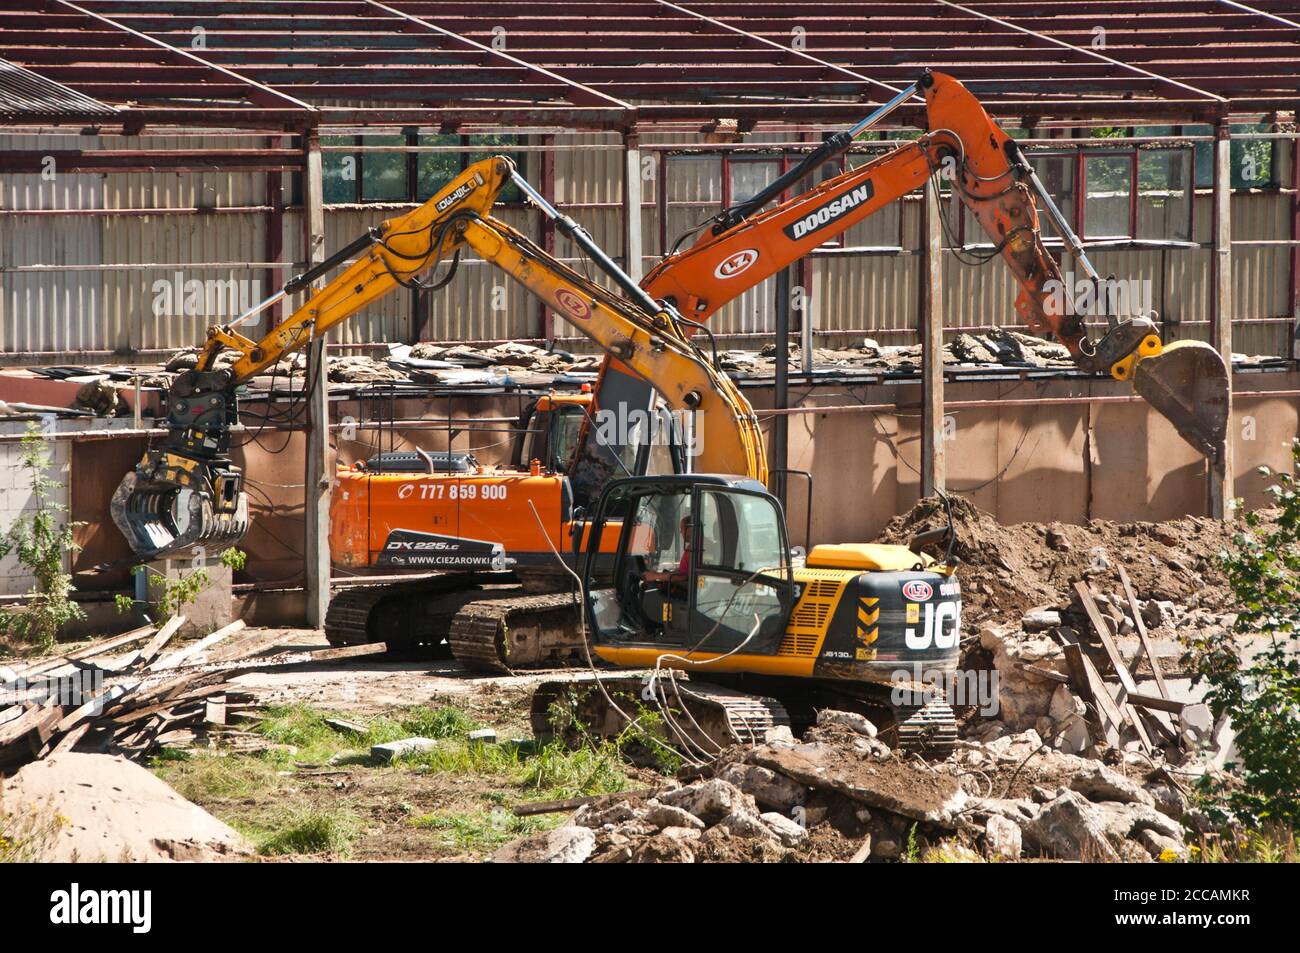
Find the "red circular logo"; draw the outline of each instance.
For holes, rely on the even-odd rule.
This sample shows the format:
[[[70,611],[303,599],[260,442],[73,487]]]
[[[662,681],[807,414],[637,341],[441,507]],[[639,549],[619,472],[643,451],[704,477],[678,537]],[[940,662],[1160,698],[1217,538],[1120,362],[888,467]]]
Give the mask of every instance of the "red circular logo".
[[[563,287],[556,292],[555,297],[557,304],[568,314],[575,318],[584,320],[589,318],[591,314],[590,306],[574,292]]]
[[[738,251],[721,262],[715,269],[714,276],[719,279],[727,279],[735,277],[741,274],[754,264],[759,258],[759,250],[751,248]]]
[[[920,602],[929,600],[933,595],[933,588],[929,583],[921,580],[910,580],[902,585],[902,594],[908,599],[912,601]]]

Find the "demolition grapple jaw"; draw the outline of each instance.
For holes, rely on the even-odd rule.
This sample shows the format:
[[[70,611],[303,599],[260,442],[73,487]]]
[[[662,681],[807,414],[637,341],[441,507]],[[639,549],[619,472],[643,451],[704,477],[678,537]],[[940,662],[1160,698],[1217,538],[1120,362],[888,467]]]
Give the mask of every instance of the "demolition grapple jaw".
[[[198,461],[161,450],[150,451],[137,467],[123,478],[110,503],[111,517],[137,555],[151,560],[182,554],[193,555],[196,548],[214,555],[239,542],[248,530],[248,505],[241,470],[226,462]]]
[[[174,380],[168,395],[167,435],[161,447],[150,449],[119,485],[110,504],[111,517],[137,555],[148,559],[163,558],[183,553],[193,556],[196,547],[213,555],[238,542],[248,529],[248,505],[241,471],[229,458],[231,428],[237,419],[229,372],[192,370],[181,374]]]
[[[147,559],[164,559],[178,554],[194,555],[196,549],[214,555],[236,544],[248,531],[248,495],[243,490],[243,473],[227,462],[202,462],[163,450],[151,450],[118,485],[108,510],[135,554]]]

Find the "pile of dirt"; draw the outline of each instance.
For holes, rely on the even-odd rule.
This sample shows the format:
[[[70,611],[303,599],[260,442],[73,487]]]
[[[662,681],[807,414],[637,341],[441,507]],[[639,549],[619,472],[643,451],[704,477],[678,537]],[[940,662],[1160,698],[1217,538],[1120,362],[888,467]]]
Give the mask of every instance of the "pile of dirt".
[[[30,850],[41,860],[58,862],[223,861],[249,859],[252,849],[237,832],[183,797],[145,768],[118,756],[66,752],[26,765],[5,782],[0,792],[0,829],[19,831],[19,836],[32,842]]]
[[[1207,518],[1191,517],[1159,523],[1092,520],[1082,526],[1055,522],[1004,525],[962,498],[951,497],[957,539],[955,553],[961,561],[957,571],[962,585],[963,617],[970,631],[986,620],[1018,618],[1033,607],[1071,603],[1072,584],[1079,579],[1101,578],[1112,580],[1120,564],[1126,569],[1139,600],[1170,601],[1188,608],[1223,605],[1227,600],[1227,583],[1216,563],[1216,554],[1230,544],[1233,524]],[[916,533],[946,525],[942,503],[934,497],[919,501],[909,512],[893,519],[881,533],[880,542],[907,543]]]

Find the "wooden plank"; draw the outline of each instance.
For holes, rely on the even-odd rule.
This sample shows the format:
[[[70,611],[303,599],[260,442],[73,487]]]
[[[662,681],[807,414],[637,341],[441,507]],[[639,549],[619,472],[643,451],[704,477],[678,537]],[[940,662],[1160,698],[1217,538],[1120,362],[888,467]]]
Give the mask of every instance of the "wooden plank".
[[[1149,751],[1154,747],[1143,723],[1136,711],[1126,701],[1127,696],[1136,691],[1136,687],[1110,634],[1109,629],[1096,604],[1092,591],[1086,582],[1080,581],[1074,584],[1086,613],[1101,642],[1112,667],[1119,678],[1122,690],[1115,698],[1116,703],[1121,706],[1127,720],[1132,724],[1145,748]]]
[[[1154,710],[1179,715],[1186,706],[1186,703],[1175,701],[1169,699],[1137,692],[1128,693],[1128,700],[1131,704]]]
[[[177,615],[165,623],[152,640],[141,649],[134,664],[140,667],[146,667],[153,661],[179,630],[186,620],[185,615]]]
[[[149,706],[114,716],[108,720],[119,726],[129,724],[148,717],[164,714],[169,710],[188,704],[225,691],[227,687],[222,683],[193,690],[180,696],[166,699]]]
[[[107,707],[133,689],[137,683],[126,684],[120,683],[110,687],[68,714],[60,721],[57,727],[57,732],[65,732],[69,731],[85,719],[93,717],[99,717]]]
[[[73,750],[89,731],[93,723],[89,721],[83,721],[62,737],[51,749],[50,754],[57,754]]]
[[[335,730],[344,733],[354,733],[360,735],[365,735],[368,729],[363,725],[342,719],[332,718],[327,718],[325,721],[326,725]]]
[[[520,817],[569,811],[588,805],[597,805],[622,799],[640,799],[653,797],[663,789],[643,789],[635,791],[580,797],[551,801],[528,802],[515,805],[512,809],[513,814]]]
[[[366,643],[366,644],[311,651],[253,661],[232,666],[231,671],[254,671],[262,669],[283,668],[387,653],[388,649],[385,643]]]
[[[234,643],[223,646],[208,655],[207,662],[211,664],[217,664],[234,661],[240,661],[257,655],[283,641],[284,635],[278,632],[271,632],[238,640]]]
[[[1157,684],[1161,698],[1166,699],[1170,697],[1159,662],[1152,648],[1146,626],[1141,614],[1136,596],[1125,568],[1121,564],[1118,568],[1119,579],[1122,585],[1134,619],[1134,623],[1143,649],[1150,663],[1154,678]]]
[[[1018,662],[1015,666],[1023,671],[1048,680],[1063,684],[1069,684],[1071,681],[1070,676],[1050,669]]]
[[[1073,688],[1086,705],[1088,711],[1087,720],[1095,738],[1108,744],[1112,747],[1118,747],[1120,739],[1120,730],[1124,720],[1094,666],[1079,644],[1070,644],[1063,647],[1066,659],[1071,671]]]
[[[19,678],[28,679],[34,675],[45,673],[69,663],[96,656],[147,637],[155,632],[157,626],[147,625],[98,643],[34,664],[15,673]]]
[[[153,672],[177,668],[187,660],[211,647],[226,638],[244,629],[246,624],[242,620],[238,620],[217,630],[196,642],[155,662],[147,670]]]
[[[64,706],[56,705],[40,709],[40,715],[34,722],[32,730],[28,735],[28,739],[32,746],[33,753],[42,756],[46,753],[43,749],[54,735],[58,725],[64,715]]]

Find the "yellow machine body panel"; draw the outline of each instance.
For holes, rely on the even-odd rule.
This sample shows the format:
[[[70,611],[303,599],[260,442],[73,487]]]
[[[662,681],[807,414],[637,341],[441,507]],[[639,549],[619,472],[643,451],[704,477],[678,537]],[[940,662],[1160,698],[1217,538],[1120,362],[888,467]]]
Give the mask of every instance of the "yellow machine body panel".
[[[823,544],[813,547],[806,559],[806,565],[815,568],[840,569],[852,569],[860,571],[902,571],[924,567],[933,561],[929,556],[919,556],[904,545],[860,543]]]

